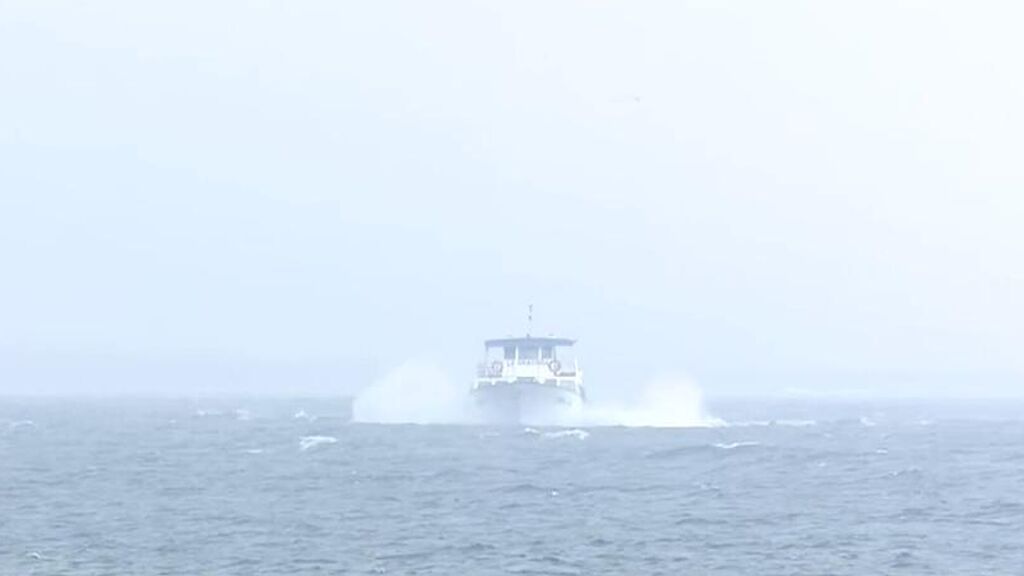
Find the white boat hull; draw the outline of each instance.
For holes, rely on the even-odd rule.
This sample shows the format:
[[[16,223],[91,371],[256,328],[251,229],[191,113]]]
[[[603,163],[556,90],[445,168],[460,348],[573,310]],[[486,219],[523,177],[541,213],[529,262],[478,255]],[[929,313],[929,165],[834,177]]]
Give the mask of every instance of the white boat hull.
[[[483,422],[491,424],[517,424],[550,425],[569,424],[582,410],[584,399],[575,389],[528,381],[515,381],[483,385],[475,388],[473,394],[478,411]]]

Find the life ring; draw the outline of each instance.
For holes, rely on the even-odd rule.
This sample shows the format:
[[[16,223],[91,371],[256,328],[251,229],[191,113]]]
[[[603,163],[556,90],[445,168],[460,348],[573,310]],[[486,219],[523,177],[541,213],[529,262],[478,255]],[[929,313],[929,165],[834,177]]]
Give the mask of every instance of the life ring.
[[[560,362],[557,360],[551,360],[548,364],[549,369],[556,374],[560,372],[561,366]]]
[[[496,375],[500,375],[503,370],[503,364],[500,360],[495,360],[491,366],[491,370],[492,374]]]

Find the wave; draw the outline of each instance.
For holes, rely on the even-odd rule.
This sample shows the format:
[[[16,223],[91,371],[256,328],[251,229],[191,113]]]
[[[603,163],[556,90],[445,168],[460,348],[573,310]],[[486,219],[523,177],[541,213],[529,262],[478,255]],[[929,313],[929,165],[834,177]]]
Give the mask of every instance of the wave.
[[[293,419],[299,419],[306,420],[311,422],[316,420],[318,417],[310,415],[304,411],[306,410],[301,409],[293,415]]]
[[[904,468],[890,472],[887,476],[894,477],[910,476],[915,477],[921,476],[924,474],[923,470],[919,467],[915,466],[909,466],[911,467]]]
[[[585,440],[590,436],[589,432],[581,429],[570,429],[568,430],[562,430],[547,432],[542,434],[542,437],[554,439],[565,438],[575,438],[579,440]]]
[[[777,420],[773,421],[773,425],[779,426],[800,427],[817,426],[818,422],[815,420],[787,419]]]
[[[744,448],[749,448],[762,446],[761,442],[751,441],[736,441],[738,442],[705,444],[690,444],[655,450],[648,452],[642,456],[646,459],[660,460],[663,459],[671,459],[697,453],[706,453],[710,451],[725,450],[729,451]]]
[[[695,444],[691,445],[678,446],[646,452],[643,456],[646,459],[654,460],[669,459],[697,452],[705,451],[711,447],[707,445]]]
[[[502,486],[495,489],[495,491],[508,494],[518,494],[531,493],[546,494],[554,496],[558,494],[557,490],[551,488],[528,482],[511,485]]]
[[[300,450],[305,451],[309,450],[323,444],[333,444],[337,442],[337,438],[330,436],[305,436],[300,439]]]
[[[724,443],[716,443],[712,445],[713,447],[726,450],[731,450],[739,448],[760,446],[762,444],[760,442],[752,441],[738,441],[740,442]]]
[[[750,421],[731,422],[724,424],[729,427],[767,427],[771,426],[788,427],[809,427],[818,425],[818,421],[814,420],[794,419],[780,419],[778,420]]]

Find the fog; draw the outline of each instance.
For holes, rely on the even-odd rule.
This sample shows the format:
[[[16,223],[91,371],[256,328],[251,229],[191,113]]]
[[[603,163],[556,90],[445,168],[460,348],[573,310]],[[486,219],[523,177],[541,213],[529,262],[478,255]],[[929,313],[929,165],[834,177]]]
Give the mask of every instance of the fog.
[[[351,394],[412,364],[436,379],[468,385],[485,338],[525,333],[527,305],[534,305],[534,332],[577,338],[593,398],[629,398],[640,384],[670,377],[696,381],[705,395],[872,396],[1020,396],[1024,390],[1024,171],[1022,8],[1011,2],[627,2],[284,2],[238,3],[37,2],[4,0],[0,10],[0,394]]]

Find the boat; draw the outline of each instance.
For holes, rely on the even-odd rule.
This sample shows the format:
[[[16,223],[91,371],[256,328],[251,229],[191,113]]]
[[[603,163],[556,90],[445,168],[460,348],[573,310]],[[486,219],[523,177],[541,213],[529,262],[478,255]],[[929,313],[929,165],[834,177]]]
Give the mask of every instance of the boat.
[[[586,401],[583,376],[573,349],[576,340],[551,336],[545,337],[532,337],[528,331],[526,337],[509,337],[484,341],[484,359],[478,366],[477,375],[471,390],[477,408],[484,422],[495,424],[523,424],[546,425],[568,424],[581,412]]]

